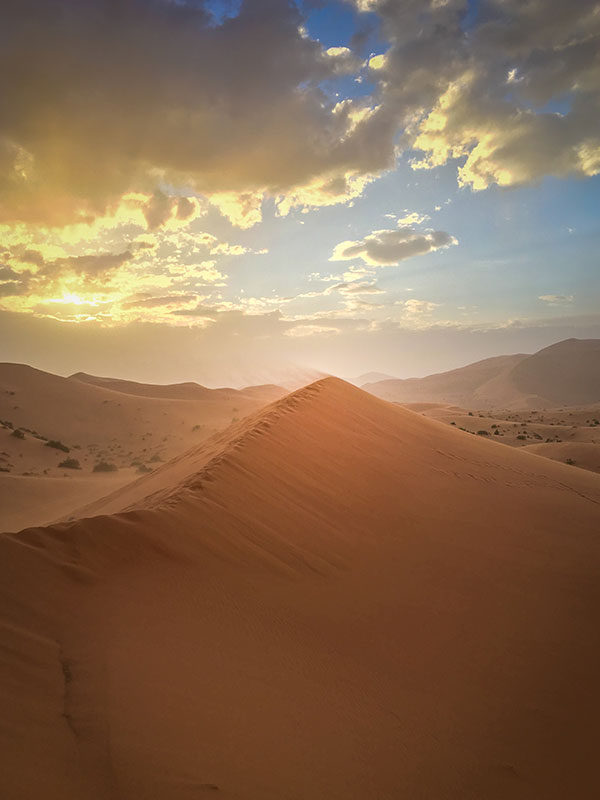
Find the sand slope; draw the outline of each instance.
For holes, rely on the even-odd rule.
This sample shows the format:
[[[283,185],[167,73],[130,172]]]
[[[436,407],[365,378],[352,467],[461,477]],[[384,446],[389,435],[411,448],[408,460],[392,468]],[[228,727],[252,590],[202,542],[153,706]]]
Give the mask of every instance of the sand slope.
[[[451,405],[432,403],[411,403],[404,406],[431,418],[436,419],[473,434],[487,435],[492,442],[527,449],[531,452],[574,466],[600,472],[600,404],[581,407],[573,406],[541,411],[518,411],[512,410],[472,411]]]
[[[128,507],[128,511],[0,537],[0,600],[4,629],[0,659],[0,749],[5,796],[11,800],[186,799],[206,796],[267,800],[402,798],[474,800],[597,798],[600,786],[594,755],[600,730],[598,615],[600,611],[600,476],[482,440],[380,400],[336,379],[325,379],[278,402],[103,502],[104,510]]]
[[[511,381],[516,388],[525,395],[535,395],[548,398],[550,406],[569,405],[584,405],[600,401],[600,340],[584,340],[570,339],[545,348],[514,367],[511,373]]]
[[[569,405],[585,405],[600,402],[600,340],[585,340],[569,339],[550,346],[531,356],[518,355],[490,358],[462,368],[420,379],[390,380],[367,384],[362,387],[379,397],[401,403],[424,402],[437,402],[496,409],[538,409]]]
[[[228,426],[233,419],[240,418],[285,394],[285,390],[274,386],[260,386],[239,390],[227,389],[213,390],[194,384],[159,386],[86,376],[64,378],[20,364],[0,364],[0,531],[56,520],[75,506],[105,494],[106,490],[101,481],[94,485],[97,475],[91,471],[98,462],[113,464],[119,471],[116,481],[122,484],[134,479],[136,470],[148,470]],[[81,470],[65,470],[59,466],[66,457],[78,459]],[[12,496],[13,477],[27,477],[19,485],[19,502]],[[47,440],[57,440],[70,449],[69,453],[46,446]],[[14,429],[22,430],[24,439],[14,437]]]
[[[396,379],[364,384],[362,388],[383,399],[402,403],[425,402],[440,402],[467,405],[476,402],[476,397],[480,402],[483,395],[487,400],[488,393],[485,388],[492,380],[502,385],[495,385],[493,399],[498,398],[500,391],[505,394],[505,382],[513,367],[528,356],[518,353],[517,355],[493,357],[447,372],[431,375],[423,378]],[[496,400],[500,404],[506,399],[503,395],[502,400]]]

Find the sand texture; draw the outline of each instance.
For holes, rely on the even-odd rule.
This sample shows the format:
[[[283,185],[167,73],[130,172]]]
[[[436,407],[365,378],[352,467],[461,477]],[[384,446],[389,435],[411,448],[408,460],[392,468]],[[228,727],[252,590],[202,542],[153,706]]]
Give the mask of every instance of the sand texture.
[[[184,800],[212,796],[238,800],[566,800],[595,800],[600,794],[596,755],[600,732],[600,640],[600,475],[467,434],[329,377],[270,405],[88,508],[89,518],[0,536],[0,604],[3,630],[0,660],[2,796],[8,800]]]

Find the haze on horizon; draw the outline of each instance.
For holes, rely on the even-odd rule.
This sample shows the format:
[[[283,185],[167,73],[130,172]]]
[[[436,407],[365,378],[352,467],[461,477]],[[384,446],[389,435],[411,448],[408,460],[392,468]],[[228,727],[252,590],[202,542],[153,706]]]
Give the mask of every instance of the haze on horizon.
[[[600,69],[598,61],[599,5],[591,0],[552,4],[536,0],[365,0],[123,1],[5,0],[1,9],[0,84],[0,360],[26,363],[64,375],[79,371],[157,382],[195,380],[208,385],[241,385],[281,379],[303,368],[350,377],[373,369],[401,377],[426,375],[501,353],[532,353],[560,339],[600,337],[598,262],[600,187]]]

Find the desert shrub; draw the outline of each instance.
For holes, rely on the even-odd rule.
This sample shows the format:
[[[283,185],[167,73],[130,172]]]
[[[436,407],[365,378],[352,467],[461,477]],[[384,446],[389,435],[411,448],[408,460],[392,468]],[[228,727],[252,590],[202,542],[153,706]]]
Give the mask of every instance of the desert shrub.
[[[72,469],[77,470],[81,469],[81,466],[79,460],[74,458],[68,458],[57,464],[61,468]]]
[[[494,432],[494,435],[500,435],[500,432],[497,428]]]
[[[454,426],[457,424],[455,423],[457,422],[453,421],[449,423],[451,424],[450,425]]]
[[[10,473],[10,468],[4,467],[0,467],[0,472],[5,473]]]
[[[469,416],[473,416],[473,412],[469,411],[468,414]]]
[[[488,436],[489,434],[490,433],[486,430],[481,429],[483,430],[477,430],[477,435],[484,436]]]
[[[115,464],[104,461],[100,461],[95,464],[93,468],[93,472],[110,472],[117,471],[118,468]]]
[[[526,440],[526,435],[522,434],[518,434],[516,438],[519,440]]]
[[[25,439],[25,433],[20,429],[16,429],[12,432],[11,436],[22,440]]]
[[[155,453],[149,460],[150,463],[161,462],[162,460],[161,456],[157,453]]]
[[[574,465],[575,463],[575,461],[571,458],[567,458],[566,461],[567,464],[570,465]]]
[[[146,474],[152,472],[152,469],[143,464],[140,464],[137,469],[137,473],[142,474]]]
[[[54,448],[63,452],[68,453],[70,452],[70,448],[65,445],[60,441],[56,440],[47,441],[45,446]]]

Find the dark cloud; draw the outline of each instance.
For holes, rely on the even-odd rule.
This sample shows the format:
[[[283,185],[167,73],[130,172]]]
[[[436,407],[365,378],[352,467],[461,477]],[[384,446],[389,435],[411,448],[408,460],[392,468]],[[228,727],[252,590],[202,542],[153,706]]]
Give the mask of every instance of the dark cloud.
[[[14,297],[26,295],[29,290],[31,275],[30,271],[19,272],[8,266],[4,265],[0,265],[0,297]]]
[[[337,245],[330,260],[334,261],[349,260],[360,258],[367,264],[371,266],[391,266],[403,260],[424,254],[456,244],[457,240],[449,234],[443,231],[419,231],[408,227],[404,227],[396,230],[378,230],[358,241],[346,241]]]
[[[193,212],[189,200],[168,197],[167,186],[210,195],[228,193],[243,196],[247,214],[256,213],[261,193],[290,198],[288,203],[329,204],[359,193],[368,178],[394,165],[398,149],[414,148],[423,154],[420,165],[428,168],[458,157],[466,159],[458,174],[461,182],[479,190],[493,183],[512,185],[538,180],[544,174],[585,176],[600,172],[600,72],[598,65],[600,22],[596,0],[550,3],[545,0],[481,0],[477,16],[466,24],[467,0],[352,0],[358,9],[372,11],[366,25],[379,18],[380,37],[390,44],[384,59],[374,60],[366,76],[375,87],[371,96],[335,104],[320,89],[322,81],[361,70],[355,54],[340,47],[328,51],[302,31],[302,14],[293,0],[246,0],[218,25],[206,2],[155,0],[4,0],[0,12],[0,220],[57,223],[88,221],[116,205],[132,189],[152,197],[144,212],[151,230],[169,219],[187,219]],[[567,96],[569,110],[560,115],[546,106]],[[363,46],[367,34],[360,30],[354,45]]]
[[[109,0],[5,0],[0,13],[3,41],[0,51],[0,95],[2,99],[2,125],[0,129],[0,212],[5,219],[39,219],[58,222],[90,217],[113,204],[130,188],[152,192],[160,179],[196,186],[202,192],[268,189],[275,191],[306,181],[332,167],[330,153],[345,131],[345,115],[332,116],[317,83],[356,66],[346,53],[334,57],[300,31],[301,16],[294,3],[283,0],[244,0],[237,15],[216,26],[203,3],[137,0],[116,3]],[[165,214],[164,197],[156,196],[147,213],[155,226]],[[185,217],[185,202],[177,211]]]
[[[547,174],[589,176],[600,172],[600,71],[598,61],[600,49],[600,17],[596,0],[577,0],[569,4],[532,0],[481,0],[476,18],[464,27],[465,15],[469,8],[465,0],[449,0],[443,3],[432,0],[410,0],[400,3],[390,0],[376,0],[368,5],[380,15],[383,30],[391,44],[380,70],[371,72],[380,78],[381,105],[395,115],[402,133],[402,146],[424,151],[420,166],[433,167],[457,157],[467,157],[459,172],[460,183],[482,190],[494,182],[506,186],[535,182]],[[547,106],[553,101],[562,101],[563,110],[560,114]]]

